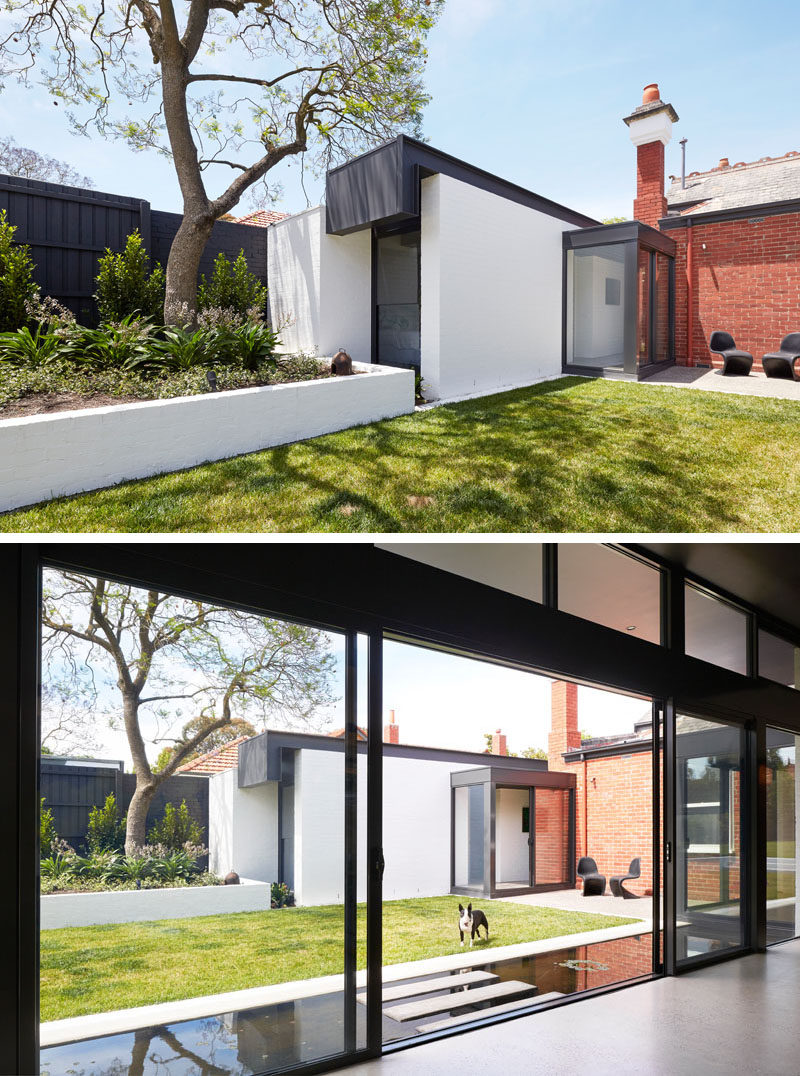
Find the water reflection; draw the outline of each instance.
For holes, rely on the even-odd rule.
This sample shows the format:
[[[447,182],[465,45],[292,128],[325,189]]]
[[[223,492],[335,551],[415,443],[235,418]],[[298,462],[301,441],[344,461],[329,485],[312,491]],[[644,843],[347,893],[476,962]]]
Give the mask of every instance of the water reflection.
[[[76,1043],[44,1048],[41,1052],[41,1073],[47,1076],[255,1076],[260,1073],[280,1073],[300,1064],[344,1053],[344,996],[339,992],[284,1003],[85,1040]],[[640,935],[548,952],[497,963],[475,964],[475,968],[492,972],[501,981],[521,981],[536,985],[540,996],[554,991],[567,994],[650,974],[652,963],[652,936],[646,931]],[[442,1019],[440,1015],[402,1023],[383,1016],[383,1042],[422,1035],[430,1022]],[[363,1045],[366,1035],[366,1010],[363,1004],[356,1004],[356,1041]],[[488,1002],[474,1008],[476,1019],[488,1012]]]

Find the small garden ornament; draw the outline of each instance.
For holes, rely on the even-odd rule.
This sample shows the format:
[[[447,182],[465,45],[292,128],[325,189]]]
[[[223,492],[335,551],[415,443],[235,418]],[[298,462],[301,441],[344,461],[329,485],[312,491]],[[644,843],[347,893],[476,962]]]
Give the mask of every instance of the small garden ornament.
[[[331,373],[340,376],[349,375],[353,374],[352,360],[349,354],[342,347],[333,357],[331,364]]]

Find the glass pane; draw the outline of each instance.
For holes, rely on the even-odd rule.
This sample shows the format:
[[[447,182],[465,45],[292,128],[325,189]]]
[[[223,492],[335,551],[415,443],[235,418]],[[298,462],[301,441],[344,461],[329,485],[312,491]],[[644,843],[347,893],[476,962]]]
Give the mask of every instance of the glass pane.
[[[416,231],[378,238],[376,245],[377,270],[376,274],[378,353],[378,361],[385,364],[418,367],[420,363],[420,316],[419,293],[420,233]]]
[[[685,654],[743,674],[747,673],[747,614],[687,584],[685,591]]]
[[[575,364],[622,368],[624,361],[625,294],[624,277],[625,244],[608,244],[568,252],[567,268],[568,278],[568,330],[567,361]]]
[[[503,887],[516,888],[530,887],[530,828],[529,789],[499,787],[496,792],[496,852],[495,875],[497,890]]]
[[[650,251],[640,247],[638,251],[637,288],[637,361],[641,366],[652,361],[650,350]]]
[[[377,543],[377,547],[488,585],[538,602],[542,602],[542,545],[538,543],[516,543],[500,544],[488,542],[474,543],[434,543],[415,542],[402,544]]]
[[[561,610],[655,643],[660,643],[660,571],[626,554],[602,545],[574,544],[560,544],[558,558],[558,603]]]
[[[53,1076],[69,1072],[134,1073],[151,1076],[165,1072],[284,1072],[294,1065],[343,1055],[364,1040],[365,1009],[355,999],[355,980],[345,978],[345,641],[342,635],[78,573],[47,570],[44,575],[41,794],[41,1068]],[[357,808],[363,803],[363,758],[359,754]]]
[[[676,929],[677,955],[679,963],[708,953],[742,946],[744,925],[740,898],[742,881],[742,772],[744,752],[744,732],[740,727],[678,714],[676,721]]]
[[[758,675],[793,688],[798,687],[800,667],[800,650],[788,641],[763,630],[758,631]]]
[[[652,911],[652,758],[650,701],[596,690],[481,660],[386,639],[384,645],[384,698],[389,717],[384,733],[383,1041],[397,1041],[479,1020],[497,1005],[537,1006],[539,997],[555,992],[564,995],[651,973],[653,964]],[[579,857],[593,856],[606,880],[604,894],[585,898],[575,872]],[[459,906],[472,909],[474,930],[460,926]]]
[[[569,823],[570,796],[566,790],[539,788],[534,791],[534,879],[535,885],[565,885],[569,883],[570,872]]]
[[[796,764],[800,736],[772,728],[767,728],[767,848],[767,944],[800,936],[800,904],[798,900],[798,868],[797,849],[799,840],[797,807],[800,788]]]

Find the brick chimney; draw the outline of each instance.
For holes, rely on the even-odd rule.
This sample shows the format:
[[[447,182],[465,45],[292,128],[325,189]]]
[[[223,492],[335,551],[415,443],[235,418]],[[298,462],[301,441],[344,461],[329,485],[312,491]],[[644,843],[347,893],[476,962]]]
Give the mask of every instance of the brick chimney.
[[[654,83],[644,88],[642,104],[623,120],[628,127],[631,140],[637,148],[637,191],[633,206],[633,218],[653,227],[658,227],[658,221],[666,215],[664,148],[671,138],[672,126],[679,118],[671,104],[666,104],[661,100],[658,85]]]
[[[563,752],[581,747],[581,739],[578,723],[578,709],[577,684],[563,681],[554,681],[551,686],[551,727],[548,739],[548,769],[552,771],[566,771],[567,767],[562,757]]]
[[[384,726],[383,735],[383,742],[391,744],[399,744],[399,725],[396,723],[395,710],[391,708],[390,712],[389,723]]]
[[[492,741],[491,754],[507,756],[508,755],[507,744],[507,739],[506,735],[502,733],[500,729],[497,729],[492,736]]]

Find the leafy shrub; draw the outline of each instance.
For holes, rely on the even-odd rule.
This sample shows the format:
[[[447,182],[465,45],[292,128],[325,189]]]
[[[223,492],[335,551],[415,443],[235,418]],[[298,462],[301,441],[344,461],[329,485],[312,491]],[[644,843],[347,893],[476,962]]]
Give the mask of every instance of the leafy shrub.
[[[73,868],[74,874],[78,877],[101,881],[109,881],[115,877],[115,869],[120,857],[115,851],[107,850],[95,850],[85,857],[75,857]]]
[[[60,355],[67,361],[93,371],[113,369],[128,370],[147,363],[150,357],[153,329],[134,315],[129,315],[118,322],[106,323],[95,329],[78,326],[60,349]]]
[[[210,347],[216,350],[216,357],[219,361],[238,366],[251,371],[270,361],[274,364],[274,352],[277,342],[277,336],[267,324],[248,322],[231,331],[218,330]]]
[[[154,875],[164,882],[173,883],[182,879],[187,880],[197,873],[196,861],[200,854],[206,854],[206,849],[188,844],[185,848],[178,851],[167,851],[153,861]]]
[[[242,249],[232,264],[224,254],[220,253],[215,260],[213,274],[208,282],[203,273],[198,290],[198,306],[201,311],[213,308],[229,310],[254,320],[263,316],[266,308],[267,288],[249,269]]]
[[[209,359],[209,335],[204,329],[193,330],[177,327],[171,327],[164,330],[161,338],[152,343],[149,354],[148,365],[150,369],[159,368],[174,370],[190,370],[206,364]]]
[[[45,797],[42,797],[40,804],[40,857],[44,857],[52,852],[52,844],[58,840],[53,814],[51,809],[45,807]]]
[[[87,845],[91,853],[112,852],[121,852],[124,846],[126,831],[126,815],[120,820],[114,792],[108,794],[103,807],[94,806],[90,809],[87,830]]]
[[[0,333],[0,361],[4,361],[16,366],[23,366],[33,368],[43,365],[58,354],[63,345],[63,341],[44,326],[39,323],[32,333],[28,326],[24,326],[14,332]]]
[[[191,816],[184,799],[177,811],[172,803],[167,803],[162,818],[152,826],[148,834],[148,840],[151,845],[161,845],[168,851],[176,852],[185,851],[187,845],[194,846],[201,846],[203,834],[203,827]]]
[[[105,322],[117,322],[134,315],[141,318],[162,319],[165,294],[165,275],[158,262],[151,272],[149,258],[141,237],[137,231],[128,236],[124,251],[116,254],[107,248],[105,254],[98,260],[99,270],[96,280],[97,291],[95,295],[101,320]]]
[[[14,237],[16,229],[7,219],[6,210],[0,210],[0,333],[13,332],[27,323],[26,303],[35,297],[37,289],[33,279],[33,264],[28,246],[15,242]]]
[[[146,847],[136,849],[133,854],[118,858],[112,869],[111,877],[128,882],[133,882],[140,886],[142,880],[146,879],[154,873],[154,864],[150,849]]]
[[[271,885],[271,908],[291,907],[294,906],[294,894],[285,883],[272,882]]]
[[[40,860],[40,873],[43,878],[63,884],[74,876],[76,857],[74,851],[65,840],[54,840],[51,845],[51,855]]]

